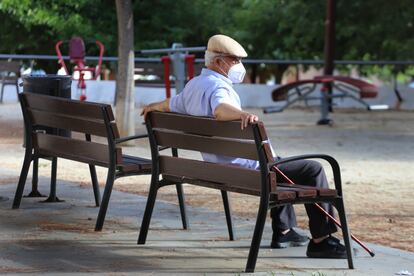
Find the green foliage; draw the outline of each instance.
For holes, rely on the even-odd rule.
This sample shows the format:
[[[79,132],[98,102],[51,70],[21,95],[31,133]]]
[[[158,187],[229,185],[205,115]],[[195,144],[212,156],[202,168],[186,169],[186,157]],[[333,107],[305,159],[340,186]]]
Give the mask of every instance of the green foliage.
[[[292,59],[323,59],[324,28],[326,0],[307,1],[303,0],[174,0],[135,0],[134,4],[135,44],[136,49],[168,47],[174,42],[180,42],[187,46],[196,46],[205,45],[209,36],[218,33],[228,34],[245,45],[250,58]],[[117,56],[117,24],[114,0],[0,0],[0,15],[2,19],[0,53],[32,53],[53,54],[55,42],[61,39],[66,40],[75,35],[80,36],[87,40],[101,40],[106,48],[106,55]],[[336,40],[335,59],[378,60],[412,60],[414,45],[414,2],[407,0],[392,1],[384,0],[371,1],[356,0],[352,1],[337,1]],[[395,71],[404,71],[405,67],[389,69]],[[271,67],[282,72],[284,68]]]
[[[108,48],[112,53],[116,51],[116,16],[114,3],[110,0],[106,1],[92,0],[51,0],[47,1],[13,0],[2,0],[0,3],[0,14],[5,24],[4,28],[0,28],[0,35],[1,39],[0,48],[0,52],[5,53],[35,53],[50,54],[54,53],[54,45],[59,40],[67,40],[74,36],[81,36],[87,41],[101,40]],[[101,13],[101,8],[106,11]]]
[[[182,0],[177,0],[173,1],[167,0],[156,0],[152,1],[134,1],[135,31],[136,45],[137,49],[158,48],[170,47],[173,42],[180,42],[187,46],[198,46],[205,45],[209,37],[217,33],[228,33],[226,26],[233,24],[232,13],[233,9],[238,9],[241,5],[241,1],[235,0],[221,1],[223,0],[196,0],[192,1]]]

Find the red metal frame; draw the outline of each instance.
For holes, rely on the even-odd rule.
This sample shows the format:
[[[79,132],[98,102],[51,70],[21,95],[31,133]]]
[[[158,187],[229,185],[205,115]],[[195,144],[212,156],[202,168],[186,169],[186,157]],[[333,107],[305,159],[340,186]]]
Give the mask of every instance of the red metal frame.
[[[101,72],[103,53],[104,55],[104,45],[100,41],[96,40],[95,42],[99,49],[99,53],[98,64],[95,68],[85,68],[84,49],[80,56],[70,56],[70,61],[74,63],[73,72],[79,71],[79,77],[77,86],[78,90],[82,90],[81,91],[80,101],[86,100],[86,84],[84,76],[86,72],[91,72],[92,76],[91,80],[96,80]],[[64,60],[61,52],[60,47],[65,42],[61,40],[56,43],[55,48],[59,60],[58,62],[64,69],[66,74],[69,75],[69,72]],[[78,37],[73,37],[69,43],[70,48],[74,44],[78,47],[84,47],[83,40]],[[81,44],[75,44],[79,42]]]
[[[187,72],[188,80],[191,80],[194,76],[194,67],[195,55],[186,55],[185,58],[186,63],[187,67]]]
[[[163,56],[162,55],[161,60],[164,65],[164,77],[166,93],[166,98],[170,98],[171,96],[171,86],[170,77],[169,79],[170,73],[171,57],[169,56]],[[187,70],[187,80],[191,80],[194,76],[194,67],[195,55],[187,55],[186,54],[185,59]]]
[[[166,98],[170,98],[171,96],[171,85],[169,75],[170,77],[170,68],[171,58],[168,56],[164,56],[160,58],[164,65],[164,77],[166,92]]]

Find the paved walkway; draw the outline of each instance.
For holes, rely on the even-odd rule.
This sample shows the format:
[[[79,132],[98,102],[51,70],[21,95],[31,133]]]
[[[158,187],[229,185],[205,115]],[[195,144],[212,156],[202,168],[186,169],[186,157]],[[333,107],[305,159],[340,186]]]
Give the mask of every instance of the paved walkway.
[[[16,183],[0,185],[0,195],[7,196],[9,200],[0,202],[0,273],[63,274],[79,275],[87,273],[103,274],[142,275],[166,274],[170,275],[211,274],[239,275],[245,267],[251,235],[254,225],[252,220],[235,218],[237,241],[228,241],[224,214],[201,208],[189,208],[188,213],[190,219],[191,229],[187,231],[181,229],[178,205],[157,201],[146,245],[136,245],[137,236],[146,201],[145,197],[114,191],[111,201],[104,231],[99,233],[93,231],[98,209],[93,206],[93,196],[92,189],[85,189],[74,183],[58,181],[58,195],[66,201],[59,203],[39,203],[39,198],[23,198],[21,208],[13,211],[11,205]],[[358,248],[355,262],[356,270],[347,270],[346,260],[322,260],[305,258],[305,247],[280,250],[269,249],[271,230],[268,223],[264,236],[256,270],[258,275],[392,275],[404,269],[414,273],[414,253],[369,244],[377,252],[374,259]],[[40,177],[40,190],[46,192],[49,179]],[[0,175],[12,175],[6,170],[0,169]],[[31,185],[27,185],[26,193]]]

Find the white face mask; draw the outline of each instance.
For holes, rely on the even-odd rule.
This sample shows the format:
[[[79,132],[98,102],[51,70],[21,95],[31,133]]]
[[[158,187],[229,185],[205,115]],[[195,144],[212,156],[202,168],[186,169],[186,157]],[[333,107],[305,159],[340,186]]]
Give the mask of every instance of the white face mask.
[[[232,82],[233,83],[241,83],[244,79],[244,77],[246,73],[246,71],[242,63],[240,62],[236,64],[231,66],[227,74],[227,78],[229,78]],[[229,65],[223,58],[222,61],[228,65]],[[222,74],[226,76],[226,74],[224,73]]]
[[[231,67],[227,75],[227,76],[232,82],[233,83],[241,83],[244,79],[244,77],[246,73],[246,71],[242,63],[240,62],[232,66]]]

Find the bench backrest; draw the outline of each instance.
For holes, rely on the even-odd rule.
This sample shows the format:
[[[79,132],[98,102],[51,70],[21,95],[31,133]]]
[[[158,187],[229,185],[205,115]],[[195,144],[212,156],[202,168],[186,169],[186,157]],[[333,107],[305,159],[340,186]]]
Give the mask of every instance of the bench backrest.
[[[260,195],[263,189],[270,191],[275,190],[276,180],[274,173],[268,171],[268,163],[273,161],[264,126],[261,122],[249,125],[246,129],[241,130],[239,121],[218,121],[211,118],[190,116],[173,113],[150,112],[146,121],[151,145],[153,164],[153,169],[157,170],[156,173],[188,180],[193,183],[198,180],[201,186],[205,186],[208,181],[208,186],[219,189],[256,195]],[[260,170],[249,169],[227,164],[219,164],[184,158],[159,155],[158,147],[168,147],[226,156],[256,160],[260,161]]]
[[[49,156],[54,156],[101,166],[108,167],[111,161],[111,154],[116,156],[114,161],[120,160],[121,150],[116,148],[114,140],[120,136],[116,125],[114,121],[114,116],[110,105],[86,102],[30,93],[21,93],[19,96],[25,122],[26,138],[26,147],[32,147],[37,153]],[[85,134],[87,140],[76,139],[72,137],[65,137],[57,135],[57,131],[51,132],[37,131],[45,127],[76,132]],[[107,138],[108,144],[91,141],[91,135],[103,137]]]
[[[4,61],[0,61],[0,72],[15,73],[17,77],[18,76],[20,72],[20,62],[16,61],[6,61],[2,60]]]
[[[135,81],[135,83],[140,85],[143,86],[153,86],[155,87],[160,86],[160,87],[165,85],[164,66],[163,64],[159,63],[136,63],[135,66],[134,70],[134,74],[139,76]]]

